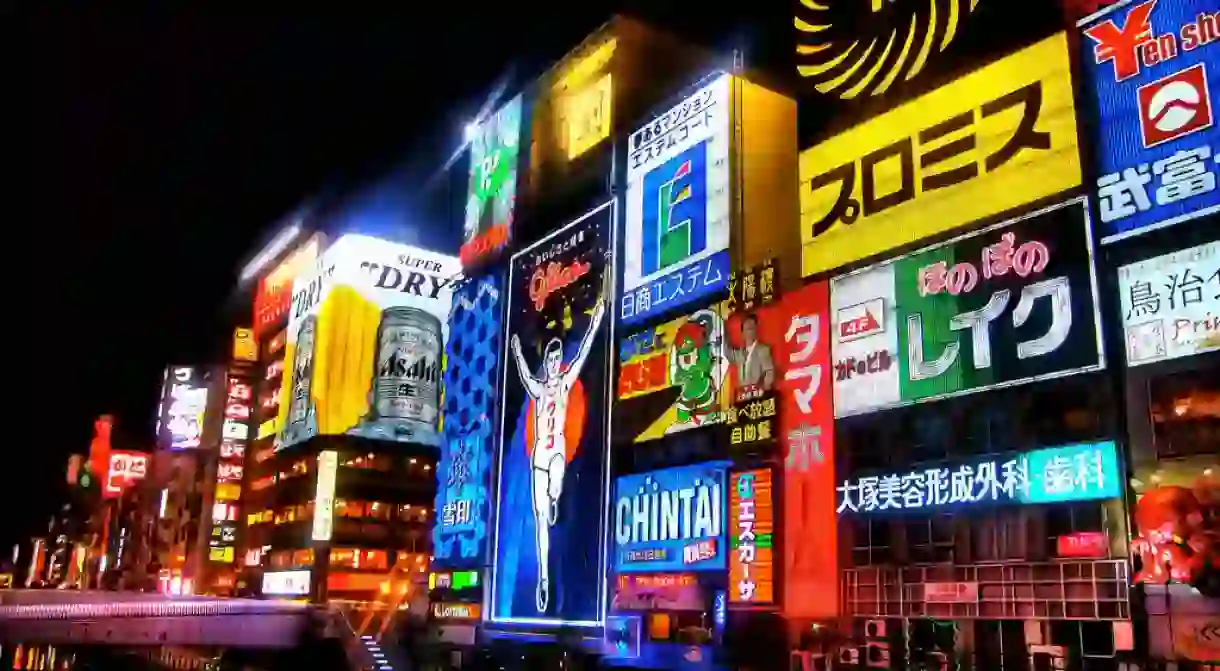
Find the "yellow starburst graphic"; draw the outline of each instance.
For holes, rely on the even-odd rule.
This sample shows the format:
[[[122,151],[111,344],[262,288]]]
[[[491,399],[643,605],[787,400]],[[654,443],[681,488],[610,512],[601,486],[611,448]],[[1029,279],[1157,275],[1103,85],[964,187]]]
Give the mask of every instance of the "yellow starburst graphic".
[[[794,26],[797,31],[797,70],[801,76],[809,79],[817,91],[845,99],[881,95],[890,89],[901,76],[905,82],[913,79],[923,70],[934,50],[938,53],[944,51],[957,36],[960,25],[975,9],[981,0],[800,0],[794,19]]]

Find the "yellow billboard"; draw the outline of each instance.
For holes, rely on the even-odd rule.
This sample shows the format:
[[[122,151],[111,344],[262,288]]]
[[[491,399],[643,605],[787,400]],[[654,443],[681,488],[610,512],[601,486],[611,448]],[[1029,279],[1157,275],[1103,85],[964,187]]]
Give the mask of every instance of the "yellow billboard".
[[[1079,186],[1082,180],[1067,36],[1062,32],[1015,53],[802,152],[799,160],[802,257],[802,277],[830,270]]]
[[[258,358],[258,347],[256,338],[253,329],[248,328],[238,327],[234,329],[233,344],[233,351],[232,356],[235,361],[240,361],[255,362]]]
[[[560,145],[564,150],[568,160],[575,159],[611,135],[613,83],[610,65],[617,47],[617,40],[612,38],[601,43],[585,56],[561,67],[561,74],[551,89],[557,109],[557,132]]]
[[[441,393],[440,379],[454,279],[461,273],[458,258],[366,236],[347,234],[335,242],[319,259],[316,267],[294,279],[281,402],[273,425],[278,450],[320,435],[353,435],[374,439],[431,444],[439,443]]]
[[[628,436],[632,442],[640,443],[658,439],[677,432],[724,423],[726,410],[732,403],[732,384],[728,372],[734,352],[727,348],[725,339],[726,303],[718,303],[688,315],[624,336],[619,343],[620,369],[613,430],[616,436]]]

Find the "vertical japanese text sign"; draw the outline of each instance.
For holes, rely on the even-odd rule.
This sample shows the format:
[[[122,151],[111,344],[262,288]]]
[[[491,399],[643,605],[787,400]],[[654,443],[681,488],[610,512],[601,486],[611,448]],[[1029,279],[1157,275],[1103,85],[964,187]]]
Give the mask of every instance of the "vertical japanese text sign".
[[[477,568],[484,565],[489,509],[488,489],[493,451],[497,432],[489,418],[498,416],[497,385],[502,347],[502,275],[490,274],[469,280],[456,291],[449,319],[449,338],[446,344],[444,437],[438,472],[439,480],[436,501],[437,520],[433,530],[433,569]]]
[[[774,603],[774,490],[771,469],[758,469],[731,474],[729,512],[728,516],[732,550],[729,561],[730,602],[735,604],[766,605]]]
[[[819,281],[787,294],[779,302],[785,327],[778,354],[784,370],[776,385],[781,404],[780,415],[781,436],[786,448],[783,486],[784,528],[780,543],[784,562],[784,614],[790,617],[830,618],[838,616],[838,539],[835,531],[835,489],[834,416],[831,390],[829,288],[827,281]]]

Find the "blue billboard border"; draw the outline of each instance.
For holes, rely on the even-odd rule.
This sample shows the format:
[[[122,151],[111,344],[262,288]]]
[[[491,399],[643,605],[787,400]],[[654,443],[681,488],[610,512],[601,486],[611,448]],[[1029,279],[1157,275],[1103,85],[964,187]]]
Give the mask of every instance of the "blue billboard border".
[[[1165,219],[1140,227],[1103,236],[1099,230],[1094,243],[1099,247],[1210,216],[1220,212],[1220,203]],[[1083,28],[1118,12],[1123,11],[1144,0],[1119,0],[1113,4],[1102,8],[1077,20],[1074,25],[1077,30],[1077,51],[1079,75],[1082,80],[1091,76],[1085,69],[1094,66],[1086,65],[1082,53],[1088,42],[1084,39]],[[1089,156],[1082,155],[1095,173],[1099,142],[1090,137],[1081,148],[1082,152],[1087,149]],[[1086,173],[1084,188],[1092,207],[1098,207],[1097,203],[1095,183],[1097,175]],[[1077,105],[1079,110],[1081,97],[1090,97],[1090,104],[1095,108],[1088,111],[1098,113],[1096,91],[1082,87],[1077,90]],[[1220,119],[1215,118],[1219,110],[1213,108],[1213,127],[1220,126]],[[1089,219],[1093,219],[1091,210]],[[1090,181],[1095,185],[1090,187]]]
[[[499,427],[491,426],[486,445],[486,472],[483,477],[484,492],[481,511],[482,519],[473,523],[477,529],[480,523],[484,529],[482,538],[475,538],[475,556],[471,558],[433,556],[433,568],[445,570],[481,570],[487,566],[490,535],[487,531],[487,526],[494,526],[494,508],[495,502],[491,496],[490,478],[494,472],[500,444]],[[498,337],[504,338],[506,270],[497,268],[464,278],[467,283],[477,283],[480,288],[474,299],[476,303],[483,294],[481,287],[490,283],[490,290],[500,293],[494,309],[499,329]],[[447,416],[442,432],[444,438],[441,448],[442,452],[437,472],[439,479],[443,466],[452,464],[448,442],[456,437],[448,433],[455,427]],[[442,509],[442,499],[448,492],[438,481],[435,514],[440,517]],[[434,552],[441,547],[439,519],[432,532]],[[495,393],[489,396],[489,401],[495,405],[490,409],[491,415],[498,416],[500,403]],[[459,531],[450,536],[449,542],[461,547],[466,541]],[[500,372],[493,369],[488,377],[488,385],[493,389]],[[453,328],[450,324],[450,342],[446,344],[446,355],[450,357],[453,344]],[[465,285],[454,292],[455,303]],[[503,365],[497,356],[492,365],[498,367]],[[448,361],[445,371],[446,378],[453,363]],[[498,355],[501,347],[492,347],[493,355]],[[446,385],[446,404],[450,393]],[[456,303],[450,314],[451,320]]]
[[[488,578],[489,587],[484,590],[483,609],[483,622],[488,625],[529,626],[556,628],[564,627],[595,628],[603,627],[608,612],[606,547],[608,542],[608,506],[603,503],[609,500],[611,480],[610,424],[612,403],[608,402],[614,391],[615,379],[613,365],[609,365],[604,382],[606,389],[603,471],[603,502],[599,517],[601,528],[601,546],[598,556],[600,582],[598,589],[597,620],[585,621],[571,621],[549,618],[496,618],[495,612],[497,589],[500,487],[502,483],[502,459],[506,443],[501,435],[496,449],[494,463],[495,490],[492,535],[489,549],[490,567]],[[517,259],[604,210],[610,208],[610,238],[607,242],[607,249],[618,251],[619,195],[615,194],[605,201],[571,220],[566,224],[529,245],[514,252],[508,260],[508,269],[505,276],[505,291],[512,289],[513,267]],[[509,367],[503,363],[511,356],[507,336],[502,348],[500,389],[504,390]],[[611,306],[607,306],[609,321],[607,337],[608,348],[613,346],[618,319]],[[501,401],[497,429],[502,433],[507,410],[506,404]],[[611,254],[607,262],[612,266],[602,271],[613,273],[616,278],[620,265],[615,262],[615,254]],[[510,291],[504,303],[504,315],[512,315],[512,295]]]

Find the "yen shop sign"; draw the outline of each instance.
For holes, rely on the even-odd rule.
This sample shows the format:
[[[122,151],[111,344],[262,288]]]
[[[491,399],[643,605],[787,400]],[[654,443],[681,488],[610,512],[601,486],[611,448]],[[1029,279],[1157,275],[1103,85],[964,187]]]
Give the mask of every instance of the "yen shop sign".
[[[1077,201],[961,237],[832,281],[835,413],[841,417],[901,405],[1100,368],[1102,364],[1090,250],[1082,201]]]

